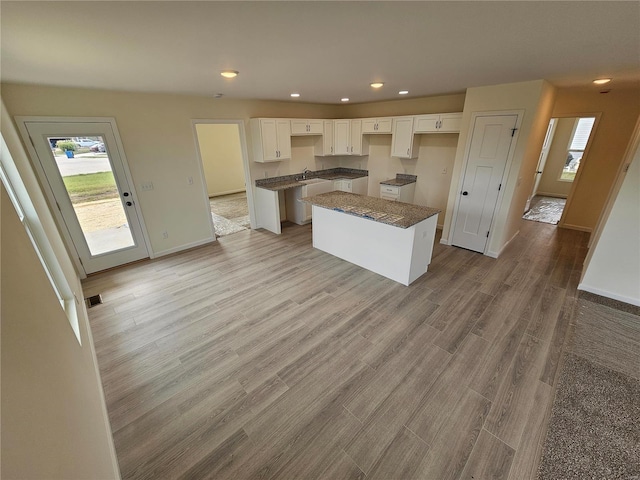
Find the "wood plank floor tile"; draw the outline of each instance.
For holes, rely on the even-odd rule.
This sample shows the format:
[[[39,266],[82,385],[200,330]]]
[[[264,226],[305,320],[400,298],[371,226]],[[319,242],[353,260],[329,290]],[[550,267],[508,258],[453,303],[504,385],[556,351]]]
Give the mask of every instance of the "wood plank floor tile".
[[[497,260],[436,242],[430,270],[408,288],[311,247],[311,226],[287,226],[280,237],[264,231],[246,230],[204,246],[91,276],[83,282],[84,292],[101,293],[104,303],[88,310],[122,479],[194,478],[290,478],[321,479],[506,477],[517,479],[534,477],[562,353],[575,332],[576,288],[586,248],[586,233],[562,231],[554,226],[524,221],[520,233]],[[608,354],[615,343],[638,334],[627,327],[610,327],[616,339],[597,347],[581,337],[571,344],[594,354]],[[636,346],[628,338],[618,354],[621,363],[634,361],[625,353]],[[594,327],[606,325],[607,310],[592,315]]]
[[[507,479],[509,474],[515,451],[496,437],[489,433],[483,429],[480,433],[470,456],[460,477],[462,479]]]

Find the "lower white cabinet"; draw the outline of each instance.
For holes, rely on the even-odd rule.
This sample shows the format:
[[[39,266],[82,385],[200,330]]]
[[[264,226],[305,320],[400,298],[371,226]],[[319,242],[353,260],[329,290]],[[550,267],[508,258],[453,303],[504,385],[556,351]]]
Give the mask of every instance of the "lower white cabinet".
[[[334,181],[334,190],[357,194],[362,195],[367,195],[368,191],[368,177],[360,177],[353,179],[342,179]]]
[[[416,182],[400,186],[380,184],[380,198],[393,201],[397,201],[407,203],[413,203],[415,192],[415,188]]]
[[[302,202],[301,199],[306,197],[318,195],[329,192],[334,190],[334,181],[328,180],[286,190],[285,193],[286,202],[287,220],[300,225],[306,224],[310,222],[312,218],[312,208],[311,204]]]

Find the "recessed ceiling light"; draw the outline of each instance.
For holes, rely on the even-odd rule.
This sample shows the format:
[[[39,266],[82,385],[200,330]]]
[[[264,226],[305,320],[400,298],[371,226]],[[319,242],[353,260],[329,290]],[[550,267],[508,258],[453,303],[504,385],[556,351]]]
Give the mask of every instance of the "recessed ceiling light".
[[[593,83],[597,85],[602,85],[608,83],[613,79],[609,78],[601,78],[603,79],[599,79],[593,80]]]
[[[383,82],[375,82],[370,84],[371,87],[377,89],[381,88],[384,84]]]
[[[349,100],[349,98],[345,97],[340,99],[342,100],[340,101],[344,102],[348,102]]]
[[[300,97],[300,94],[298,93],[291,93],[290,96],[295,98]]]
[[[232,70],[225,70],[221,72],[221,75],[226,78],[232,78],[236,77],[239,73],[238,71]]]
[[[398,92],[400,95],[405,95],[409,93],[410,92],[406,90],[403,90]]]

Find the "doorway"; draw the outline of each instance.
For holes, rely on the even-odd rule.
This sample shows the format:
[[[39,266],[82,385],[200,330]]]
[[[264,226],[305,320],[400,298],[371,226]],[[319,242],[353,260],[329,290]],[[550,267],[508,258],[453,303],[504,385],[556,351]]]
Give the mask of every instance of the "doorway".
[[[96,272],[149,257],[141,216],[137,203],[137,199],[113,119],[80,119],[72,121],[68,119],[33,119],[19,118],[21,130],[27,145],[31,144],[33,148],[32,154],[34,166],[54,213],[60,224],[63,236],[79,271],[88,274]]]
[[[562,218],[571,193],[578,178],[580,168],[584,163],[597,118],[595,115],[558,117],[551,118],[535,174],[533,188],[526,206],[523,219],[553,224],[559,224]]]
[[[239,124],[224,122],[194,122],[195,132],[202,171],[216,237],[220,237],[233,234],[250,228],[250,218],[244,167],[241,130]]]

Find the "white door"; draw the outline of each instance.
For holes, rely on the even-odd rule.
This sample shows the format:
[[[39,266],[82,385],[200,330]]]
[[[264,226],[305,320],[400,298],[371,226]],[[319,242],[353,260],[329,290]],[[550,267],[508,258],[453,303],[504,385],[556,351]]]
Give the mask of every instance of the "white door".
[[[457,215],[453,231],[452,244],[475,251],[484,252],[489,234],[490,227],[496,207],[497,200],[517,120],[517,115],[498,115],[496,116],[480,116],[476,117],[472,133],[471,145],[468,155],[467,165],[464,174]]]
[[[552,118],[549,123],[540,155],[536,171],[534,174],[534,184],[532,192],[527,201],[525,208],[525,212],[529,210],[530,203],[532,199],[537,193],[548,155],[550,147],[555,131],[556,119]]]
[[[36,168],[46,189],[60,211],[68,235],[63,235],[73,243],[67,247],[76,252],[82,266],[87,274],[149,257],[136,204],[136,196],[127,179],[126,167],[119,150],[114,131],[110,122],[83,122],[25,121],[25,126],[35,150],[38,164]],[[56,145],[76,150],[68,154]]]

